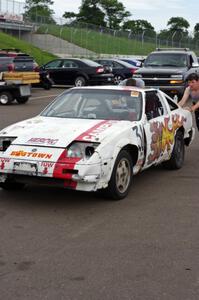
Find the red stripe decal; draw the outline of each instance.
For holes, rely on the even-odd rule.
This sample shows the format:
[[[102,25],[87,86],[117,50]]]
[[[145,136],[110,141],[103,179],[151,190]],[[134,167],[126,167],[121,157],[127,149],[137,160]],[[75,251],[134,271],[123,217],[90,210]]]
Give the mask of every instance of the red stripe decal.
[[[96,137],[96,135],[97,135],[107,129],[107,128],[112,126],[113,124],[119,122],[116,120],[103,120],[86,131],[80,135],[76,138],[74,139],[77,141],[89,141]]]

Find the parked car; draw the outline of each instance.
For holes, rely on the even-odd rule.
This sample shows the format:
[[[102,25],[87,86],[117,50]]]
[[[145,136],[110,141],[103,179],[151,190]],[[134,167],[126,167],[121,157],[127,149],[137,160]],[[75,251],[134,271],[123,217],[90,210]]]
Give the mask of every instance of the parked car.
[[[142,64],[141,61],[137,60],[138,59],[128,58],[120,58],[120,60],[124,61],[136,67],[137,68],[141,67]]]
[[[128,63],[118,59],[106,59],[102,58],[100,59],[96,59],[95,61],[105,67],[111,67],[112,72],[114,76],[114,82],[115,84],[119,84],[124,79],[132,77],[132,76],[137,69],[137,67],[135,67]]]
[[[87,59],[69,58],[65,59],[55,59],[40,67],[43,72],[44,70],[48,71],[51,79],[54,85],[62,85],[79,86],[92,85],[109,84],[113,83],[114,78],[112,73],[106,73],[101,65],[91,60]]]
[[[13,71],[11,72],[18,71],[39,71],[38,65],[32,57],[28,56],[0,56],[0,72],[6,72]]]
[[[167,168],[178,169],[183,167],[185,146],[190,144],[194,136],[194,129],[192,125],[192,114],[178,106],[171,98],[158,89],[141,89],[134,87],[104,86],[102,87],[82,87],[69,89],[60,95],[39,115],[33,118],[19,122],[0,131],[0,187],[4,189],[11,189],[21,188],[30,182],[48,183],[52,186],[57,184],[70,189],[85,191],[92,191],[103,190],[112,199],[118,200],[126,197],[130,189],[133,176],[143,170],[155,165],[163,163]]]
[[[34,84],[33,82],[32,86],[39,86],[44,88],[45,89],[50,89],[52,85],[52,82],[47,71],[44,71],[40,70],[38,65],[35,61],[34,58],[28,55],[16,52],[8,52],[10,51],[5,52],[1,52],[2,50],[0,52],[0,72],[38,72],[40,77],[40,83]]]

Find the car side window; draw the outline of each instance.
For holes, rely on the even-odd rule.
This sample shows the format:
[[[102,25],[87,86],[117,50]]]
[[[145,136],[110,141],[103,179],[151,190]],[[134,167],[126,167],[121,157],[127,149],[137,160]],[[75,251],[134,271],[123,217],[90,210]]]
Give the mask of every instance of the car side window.
[[[168,97],[166,95],[165,99],[166,97],[167,102],[169,105],[171,111],[174,110],[178,109],[179,108],[177,104]]]
[[[119,63],[115,62],[112,63],[114,68],[121,69],[122,69],[122,67]]]
[[[149,91],[151,92],[146,92],[145,101],[146,101],[145,108],[145,112],[148,120],[161,116],[165,114],[165,110],[161,100],[158,94],[154,91]]]
[[[67,61],[64,61],[62,67],[65,68],[78,68],[78,65],[74,62],[69,60],[65,60]]]
[[[51,69],[60,67],[62,62],[61,60],[55,60],[45,65],[45,68],[48,69],[48,68]]]

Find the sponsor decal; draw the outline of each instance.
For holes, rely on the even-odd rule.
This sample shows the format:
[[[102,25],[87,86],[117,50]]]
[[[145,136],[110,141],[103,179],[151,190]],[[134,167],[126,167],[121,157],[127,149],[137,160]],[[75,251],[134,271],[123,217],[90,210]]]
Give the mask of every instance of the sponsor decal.
[[[176,114],[172,116],[172,126],[173,127],[169,128],[169,118],[165,118],[163,122],[152,122],[150,126],[150,131],[152,132],[151,143],[151,152],[148,157],[148,164],[152,163],[153,161],[157,159],[166,151],[170,152],[175,140],[175,133],[177,129],[181,127],[186,120],[186,118],[182,116],[182,117]]]
[[[100,122],[86,131],[75,139],[76,140],[80,141],[83,140],[85,141],[94,140],[92,139],[97,140],[99,135],[108,128],[112,126],[114,124],[120,121],[112,120],[104,120]]]
[[[11,162],[9,161],[11,160],[7,158],[3,159],[5,158],[1,159],[0,160],[0,170],[3,170],[5,167],[5,163]]]
[[[58,139],[44,138],[32,138],[28,140],[27,143],[37,144],[41,144],[54,145],[58,142]]]
[[[20,151],[12,151],[10,155],[12,156],[19,157],[28,157],[35,158],[50,159],[52,156],[52,154],[44,153],[26,152],[28,151],[18,150]]]
[[[50,167],[51,169],[54,165],[54,163],[48,162],[41,162],[41,167],[43,167],[42,174],[46,174],[44,175],[48,174],[48,171]]]

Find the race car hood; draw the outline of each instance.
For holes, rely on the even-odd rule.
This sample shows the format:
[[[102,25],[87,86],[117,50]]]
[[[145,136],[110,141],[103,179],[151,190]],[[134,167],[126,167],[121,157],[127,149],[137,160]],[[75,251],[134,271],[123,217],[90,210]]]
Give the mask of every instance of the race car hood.
[[[128,121],[106,120],[86,119],[67,119],[47,117],[38,116],[34,118],[23,121],[12,125],[0,131],[0,136],[17,137],[12,144],[21,145],[33,145],[37,146],[60,147],[65,147],[75,140],[78,141],[88,141],[101,143],[107,136],[112,136],[118,133],[125,126],[129,127],[132,126],[132,123]]]

